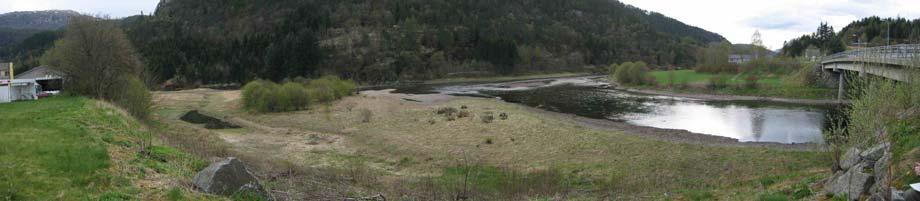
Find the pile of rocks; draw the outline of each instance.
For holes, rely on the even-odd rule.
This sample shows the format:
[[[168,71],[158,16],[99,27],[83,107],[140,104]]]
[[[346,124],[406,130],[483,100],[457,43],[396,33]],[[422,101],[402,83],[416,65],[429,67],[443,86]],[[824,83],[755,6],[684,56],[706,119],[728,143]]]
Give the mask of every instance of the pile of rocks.
[[[887,181],[888,171],[891,155],[888,148],[891,144],[885,143],[863,150],[852,148],[848,149],[839,162],[839,169],[826,181],[824,191],[828,194],[832,194],[838,196],[845,196],[851,200],[857,200],[865,195],[872,200],[891,200],[891,194]]]

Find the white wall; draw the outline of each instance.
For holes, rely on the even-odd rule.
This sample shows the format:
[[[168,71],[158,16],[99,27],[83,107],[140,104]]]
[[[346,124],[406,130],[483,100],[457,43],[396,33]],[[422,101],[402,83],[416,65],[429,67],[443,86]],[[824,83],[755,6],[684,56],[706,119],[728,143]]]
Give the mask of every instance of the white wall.
[[[10,102],[9,98],[10,100],[9,90],[8,86],[0,86],[0,103],[3,103]]]

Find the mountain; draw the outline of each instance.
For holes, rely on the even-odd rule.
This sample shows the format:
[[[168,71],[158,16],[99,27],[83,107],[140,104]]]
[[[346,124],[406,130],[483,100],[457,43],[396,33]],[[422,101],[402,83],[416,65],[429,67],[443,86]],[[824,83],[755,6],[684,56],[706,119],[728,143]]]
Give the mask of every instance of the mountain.
[[[302,1],[297,0],[170,0],[161,2],[153,16],[136,16],[123,20],[124,27],[151,69],[162,80],[173,79],[189,82],[243,82],[257,78],[279,80],[292,77],[334,74],[366,82],[384,82],[409,79],[429,79],[463,75],[513,74],[587,70],[584,66],[601,66],[628,61],[643,61],[653,66],[692,65],[696,62],[694,56],[696,49],[708,43],[725,41],[724,37],[684,23],[657,13],[643,10],[613,0],[519,0],[515,1],[473,0]]]
[[[13,12],[2,14],[0,14],[0,29],[39,30],[55,30],[64,27],[72,16],[80,15],[77,12],[69,10],[49,10],[47,11],[29,11]]]
[[[50,10],[48,11],[25,11],[0,14],[0,58],[7,56],[3,54],[4,49],[9,49],[37,33],[45,31],[51,31],[60,29],[64,27],[72,16],[79,15],[77,12],[68,10]]]
[[[57,37],[59,34],[57,30],[62,29],[68,22],[72,16],[80,15],[77,12],[68,10],[50,10],[48,11],[29,11],[15,12],[0,14],[0,61],[12,61],[17,63],[21,70],[38,65],[38,57],[44,52]]]

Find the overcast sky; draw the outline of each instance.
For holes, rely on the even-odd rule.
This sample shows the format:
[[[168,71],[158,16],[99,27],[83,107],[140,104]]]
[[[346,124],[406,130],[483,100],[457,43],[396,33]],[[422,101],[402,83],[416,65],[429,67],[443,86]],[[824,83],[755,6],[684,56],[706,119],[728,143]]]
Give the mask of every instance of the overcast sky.
[[[765,45],[772,49],[778,49],[782,47],[783,42],[808,33],[814,32],[822,21],[828,22],[837,31],[853,21],[869,16],[894,17],[899,16],[912,19],[920,18],[920,0],[620,0],[623,2],[643,9],[658,12],[681,21],[722,35],[734,43],[750,43],[754,32],[760,30]]]
[[[865,17],[876,15],[883,17],[894,17],[898,15],[912,19],[920,18],[920,0],[620,0],[626,3],[647,10],[658,12],[677,19],[691,25],[696,26],[721,34],[734,43],[750,43],[754,31],[760,30],[765,45],[772,49],[780,49],[784,41],[812,32],[816,29],[820,22],[825,21],[838,30],[850,22]],[[64,9],[74,10],[82,13],[97,14],[107,14],[113,17],[122,17],[153,12],[159,0],[0,0],[0,12]]]
[[[104,14],[113,17],[124,17],[141,14],[141,12],[148,14],[154,11],[160,0],[0,0],[0,13],[5,13],[15,11],[57,10],[72,10],[83,13],[92,14]]]

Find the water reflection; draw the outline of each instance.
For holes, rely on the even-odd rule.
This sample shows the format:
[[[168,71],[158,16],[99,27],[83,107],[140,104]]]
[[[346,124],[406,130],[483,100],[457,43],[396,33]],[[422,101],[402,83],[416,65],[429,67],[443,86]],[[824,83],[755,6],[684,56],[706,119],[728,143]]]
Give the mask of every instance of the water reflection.
[[[608,119],[638,125],[660,128],[688,130],[692,132],[736,138],[741,141],[793,143],[823,142],[821,133],[825,126],[825,116],[833,111],[828,109],[810,106],[744,101],[709,101],[663,96],[650,96],[600,88],[604,83],[589,78],[570,78],[566,79],[503,83],[439,86],[431,88],[433,92],[446,94],[499,97],[503,100],[557,112],[569,113],[591,118]]]
[[[726,106],[721,104],[711,105],[698,101],[689,101],[681,102],[675,101],[670,104],[657,104],[651,112],[645,113],[632,113],[624,118],[631,124],[661,128],[681,129],[693,132],[729,137],[745,141],[793,143],[816,142],[824,141],[821,134],[824,124],[825,114],[821,111],[782,108],[776,107],[755,107],[735,105]]]

